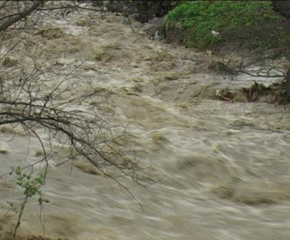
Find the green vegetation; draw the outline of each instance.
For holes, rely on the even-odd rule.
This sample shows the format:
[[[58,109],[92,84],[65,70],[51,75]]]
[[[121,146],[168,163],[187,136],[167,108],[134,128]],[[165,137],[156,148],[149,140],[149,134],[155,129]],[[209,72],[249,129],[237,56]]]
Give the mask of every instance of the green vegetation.
[[[165,20],[166,29],[178,28],[183,37],[183,42],[188,46],[202,49],[229,43],[237,43],[241,46],[262,50],[266,50],[270,48],[275,48],[288,45],[290,41],[290,33],[285,31],[284,26],[286,23],[285,19],[272,9],[272,3],[269,1],[216,1],[214,2],[202,1],[196,2],[183,2],[166,15]],[[213,34],[213,31],[217,32],[221,34]]]
[[[12,238],[15,239],[17,232],[18,229],[21,223],[22,216],[27,203],[29,199],[36,195],[38,195],[38,203],[41,207],[43,204],[48,202],[49,201],[43,198],[41,189],[42,187],[45,183],[45,176],[41,174],[40,173],[33,177],[32,173],[28,174],[24,173],[22,169],[19,167],[15,168],[17,169],[12,169],[11,176],[14,172],[16,175],[17,181],[17,185],[23,189],[23,193],[24,197],[21,204],[20,205],[20,209],[17,208],[15,204],[11,202],[6,202],[10,205],[11,209],[11,210],[15,211],[18,215],[17,222],[14,228]]]

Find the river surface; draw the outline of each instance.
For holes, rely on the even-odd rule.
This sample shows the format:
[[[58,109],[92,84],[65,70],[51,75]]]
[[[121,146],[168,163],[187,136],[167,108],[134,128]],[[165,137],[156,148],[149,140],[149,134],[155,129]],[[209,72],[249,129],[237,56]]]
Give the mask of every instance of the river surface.
[[[55,67],[64,72],[77,66],[81,70],[78,75],[70,77],[66,84],[70,90],[59,97],[63,99],[91,88],[99,89],[100,96],[96,96],[93,103],[84,102],[72,107],[90,110],[99,107],[107,108],[114,114],[113,123],[126,127],[127,136],[119,143],[136,152],[136,159],[146,166],[150,166],[150,175],[158,182],[145,188],[128,179],[123,181],[142,205],[143,209],[129,194],[112,181],[100,175],[73,166],[70,162],[57,167],[52,158],[46,184],[43,189],[45,196],[50,202],[46,204],[40,222],[40,212],[34,200],[30,201],[24,215],[20,233],[25,234],[43,234],[47,236],[67,238],[71,240],[228,240],[288,240],[290,236],[290,111],[274,104],[218,101],[212,98],[214,91],[221,87],[248,87],[256,80],[247,76],[240,76],[234,80],[208,70],[209,60],[208,53],[198,53],[185,48],[151,40],[142,30],[142,25],[133,22],[131,27],[123,17],[111,15],[93,16],[86,12],[78,15],[70,14],[66,20],[58,19],[49,19],[38,34],[28,37],[34,44],[24,45],[12,54],[22,65],[29,64],[29,53],[39,51],[38,60],[44,63],[59,62]],[[0,174],[8,173],[12,166],[25,165],[39,160],[37,153],[40,149],[37,139],[19,134],[13,137],[2,130],[0,144],[4,154],[0,154],[1,167]],[[21,197],[11,175],[1,179],[0,186],[1,225],[11,226],[16,217],[5,201],[19,202]],[[258,80],[270,84],[272,78]],[[50,84],[57,84],[57,79]]]

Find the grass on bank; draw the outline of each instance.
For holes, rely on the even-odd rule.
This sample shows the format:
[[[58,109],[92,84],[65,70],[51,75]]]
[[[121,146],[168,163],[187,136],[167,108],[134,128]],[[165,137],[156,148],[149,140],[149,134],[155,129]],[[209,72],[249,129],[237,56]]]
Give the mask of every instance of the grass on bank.
[[[207,1],[197,1],[193,2],[183,2],[166,15],[165,20],[166,35],[168,35],[172,29],[178,30],[182,37],[182,42],[189,47],[193,47],[201,49],[210,48],[217,46],[223,46],[227,44],[234,44],[238,47],[242,47],[262,51],[274,48],[283,48],[288,46],[290,42],[290,36],[289,23],[281,16],[272,9],[272,5],[270,1],[215,1],[211,2]],[[213,34],[217,32],[221,34]]]

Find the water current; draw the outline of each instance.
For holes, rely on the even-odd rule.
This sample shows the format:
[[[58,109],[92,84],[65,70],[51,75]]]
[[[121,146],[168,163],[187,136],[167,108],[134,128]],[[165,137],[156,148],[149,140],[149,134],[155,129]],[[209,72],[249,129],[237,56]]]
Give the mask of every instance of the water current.
[[[104,177],[73,166],[69,163],[56,167],[52,159],[44,193],[49,202],[43,212],[46,236],[67,238],[73,240],[200,240],[288,240],[290,236],[290,132],[289,110],[274,104],[220,101],[211,98],[213,92],[220,87],[229,86],[240,88],[250,86],[255,79],[248,76],[240,76],[234,81],[208,70],[208,59],[206,53],[199,53],[185,48],[151,40],[142,30],[142,25],[133,22],[131,27],[121,16],[107,15],[97,16],[85,13],[69,16],[67,20],[53,19],[47,21],[40,34],[33,36],[34,45],[24,47],[13,55],[25,65],[27,52],[41,49],[39,60],[49,63],[58,59],[57,68],[65,71],[80,64],[81,73],[67,80],[70,91],[59,97],[64,98],[92,88],[98,89],[103,98],[96,97],[93,104],[81,103],[74,108],[108,107],[114,115],[114,122],[126,127],[127,137],[120,143],[136,151],[136,158],[145,165],[150,162],[152,177],[159,181],[145,189],[129,179],[124,180],[128,188],[141,203],[144,210],[123,190],[115,183]],[[1,166],[0,174],[7,172],[13,166],[24,165],[39,160],[36,153],[40,148],[38,140],[24,135],[13,136],[1,131],[0,148],[8,151],[0,155]],[[1,224],[8,225],[15,220],[14,212],[9,211],[6,201],[18,201],[21,197],[11,177],[1,178],[0,188]],[[21,228],[21,234],[43,234],[39,209],[32,200],[25,211]],[[262,77],[259,81],[270,83],[272,79]]]

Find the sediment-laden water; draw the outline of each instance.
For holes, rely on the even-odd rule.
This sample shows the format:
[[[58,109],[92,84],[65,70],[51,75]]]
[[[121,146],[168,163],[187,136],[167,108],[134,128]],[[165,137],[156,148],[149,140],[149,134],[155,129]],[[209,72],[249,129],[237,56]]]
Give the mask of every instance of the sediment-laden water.
[[[115,183],[100,175],[74,167],[69,163],[56,167],[51,159],[49,173],[44,190],[45,196],[50,202],[46,204],[43,212],[46,236],[81,240],[85,239],[116,240],[246,240],[288,240],[290,235],[290,160],[289,110],[272,104],[218,101],[212,98],[216,89],[227,86],[238,88],[251,85],[255,79],[243,75],[234,80],[207,70],[210,63],[207,54],[150,40],[142,30],[142,26],[135,23],[131,27],[123,17],[108,15],[90,17],[89,13],[68,16],[67,20],[50,19],[37,35],[28,36],[33,42],[32,46],[24,43],[22,47],[13,53],[19,64],[29,64],[27,52],[39,51],[38,61],[49,64],[58,59],[57,70],[66,71],[80,65],[80,73],[68,80],[65,85],[71,90],[59,96],[60,100],[75,94],[83,93],[92,88],[99,90],[93,102],[84,102],[72,107],[92,110],[98,107],[108,108],[114,115],[114,124],[125,126],[127,134],[120,143],[136,151],[136,158],[145,166],[149,163],[151,175],[158,182],[145,188],[129,180],[124,180],[126,185],[143,206],[144,210],[124,191]],[[40,159],[36,153],[40,148],[38,140],[19,133],[14,137],[2,130],[0,142],[1,149],[8,150],[0,154],[1,167],[0,174],[7,172],[11,167],[35,162]],[[7,227],[16,219],[6,202],[18,201],[21,196],[10,176],[1,179],[0,185],[1,223]],[[26,209],[21,227],[21,234],[43,234],[43,227],[40,223],[40,212],[35,202],[31,201]],[[46,87],[56,85],[59,79],[54,79]],[[273,79],[258,79],[267,83]]]

